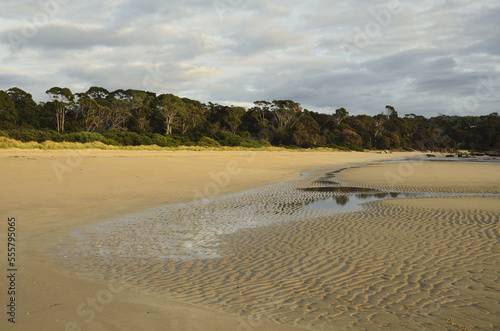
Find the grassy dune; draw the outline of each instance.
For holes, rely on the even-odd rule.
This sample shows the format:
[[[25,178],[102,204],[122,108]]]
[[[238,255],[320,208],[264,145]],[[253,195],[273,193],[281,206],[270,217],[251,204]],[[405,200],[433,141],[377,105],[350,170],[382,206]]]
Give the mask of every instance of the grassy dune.
[[[26,149],[55,150],[68,150],[89,149],[112,150],[164,150],[171,151],[180,150],[203,151],[207,151],[211,150],[216,151],[221,151],[228,150],[232,151],[243,150],[266,150],[271,151],[288,150],[280,147],[266,147],[258,148],[234,147],[225,146],[217,147],[189,146],[169,147],[161,147],[157,145],[124,146],[107,145],[101,142],[80,143],[70,142],[61,142],[45,141],[40,143],[35,141],[29,142],[24,142],[4,137],[0,137],[0,149],[9,149],[13,148]],[[333,151],[333,149],[322,148],[317,150]]]
[[[234,147],[228,146],[213,147],[197,146],[161,147],[157,145],[123,146],[108,145],[101,142],[78,143],[72,142],[61,142],[45,141],[40,143],[35,141],[25,142],[4,137],[0,137],[0,149],[13,149],[11,148],[26,149],[55,150],[73,150],[88,149],[111,150],[152,150],[175,151],[179,150],[198,151],[247,151],[251,150],[266,151],[310,151],[312,150],[322,152],[340,151],[338,149],[328,148],[302,149],[289,149],[282,147],[267,147],[253,148],[238,146]]]

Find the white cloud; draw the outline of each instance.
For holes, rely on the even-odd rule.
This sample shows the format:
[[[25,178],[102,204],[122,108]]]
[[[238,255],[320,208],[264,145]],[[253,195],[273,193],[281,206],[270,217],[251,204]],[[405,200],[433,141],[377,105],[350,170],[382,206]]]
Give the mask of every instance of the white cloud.
[[[160,93],[172,93],[206,102],[211,101],[246,105],[256,100],[293,99],[311,110],[332,112],[339,107],[346,107],[351,114],[361,113],[376,114],[390,103],[402,114],[411,112],[431,116],[448,111],[474,94],[478,83],[491,73],[495,84],[500,80],[499,58],[500,54],[500,2],[487,0],[391,1],[308,1],[220,0],[206,1],[114,0],[110,1],[30,0],[3,4],[0,27],[0,90],[17,86],[31,93],[39,100],[45,100],[44,91],[53,86],[67,86],[78,90],[95,85],[109,89],[132,88],[151,90]],[[500,93],[492,93],[475,108],[464,109],[464,113],[483,114],[499,111]],[[22,37],[14,50],[11,46],[12,36]],[[350,45],[351,54],[346,53],[342,45]]]

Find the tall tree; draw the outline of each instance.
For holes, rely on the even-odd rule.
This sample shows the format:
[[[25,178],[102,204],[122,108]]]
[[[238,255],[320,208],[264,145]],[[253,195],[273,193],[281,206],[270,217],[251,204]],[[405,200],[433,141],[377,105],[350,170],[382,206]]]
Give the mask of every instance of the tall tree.
[[[251,116],[256,119],[260,129],[266,128],[268,125],[269,121],[267,118],[269,115],[271,108],[272,104],[270,102],[266,101],[254,101],[255,107],[251,108]]]
[[[17,111],[20,124],[26,124],[38,127],[37,111],[38,107],[37,103],[32,99],[32,95],[16,87],[8,89],[7,92],[11,98],[15,105]]]
[[[0,122],[7,122],[5,125],[1,125],[3,126],[8,126],[8,122],[11,125],[15,125],[18,119],[18,114],[14,103],[8,93],[4,91],[0,91]]]
[[[191,120],[191,126],[192,130],[195,130],[198,126],[203,125],[203,124],[206,120],[205,116],[207,111],[206,107],[198,101],[194,100],[189,100],[188,105],[188,113]],[[185,99],[182,100],[186,103]]]
[[[398,115],[394,107],[389,105],[386,105],[386,113],[388,118],[390,119],[394,119],[398,117]]]
[[[180,113],[185,111],[185,106],[182,100],[178,97],[174,95],[170,94],[163,94],[158,97],[158,103],[157,108],[160,113],[163,117],[165,122],[164,121],[165,132],[168,136],[172,134],[172,130],[177,123],[180,117]]]
[[[491,113],[491,114],[483,117],[483,120],[481,126],[483,130],[481,131],[484,133],[485,139],[484,139],[487,143],[487,145],[492,146],[494,146],[498,137],[500,133],[500,117],[498,113]]]
[[[124,90],[120,89],[113,92],[108,95],[108,99],[111,105],[110,109],[111,109],[105,121],[106,125],[109,130],[123,130],[126,122],[130,118],[131,114],[129,103],[131,102],[131,96],[127,94]]]
[[[375,136],[376,137],[377,137],[381,136],[384,131],[384,127],[383,125],[387,120],[387,116],[382,113],[373,117],[374,119]]]
[[[290,129],[294,127],[297,122],[299,121],[303,114],[302,112],[302,108],[299,103],[296,103],[290,100],[273,100],[273,112],[275,120],[276,126],[277,131],[283,134],[287,133]]]
[[[319,125],[308,110],[304,110],[304,115],[300,119],[300,120],[295,126],[296,132],[301,132],[301,136],[305,139],[305,143],[304,147],[316,147],[320,145],[324,145],[326,143],[326,139],[320,135],[321,130]],[[293,136],[294,140],[297,139]]]
[[[156,98],[155,94],[151,92],[147,92],[139,90],[134,90],[130,89],[124,92],[129,96],[129,100],[128,105],[131,116],[129,119],[128,125],[129,129],[136,132],[143,133],[149,131],[150,127],[150,122],[152,115],[153,105]]]
[[[335,121],[337,125],[340,125],[344,119],[348,117],[349,114],[346,109],[342,107],[343,108],[336,109],[334,117],[334,121]]]
[[[230,131],[235,135],[237,131],[242,122],[241,119],[244,114],[245,114],[245,110],[243,107],[239,107],[231,106],[226,109],[227,114],[228,115],[224,116],[224,120],[230,129]]]
[[[56,114],[56,128],[59,133],[63,133],[65,128],[66,119],[66,115],[72,105],[74,100],[74,96],[70,89],[68,88],[53,87],[45,92],[50,96],[53,101],[55,108]]]
[[[194,130],[205,121],[205,116],[206,109],[199,101],[191,100],[186,98],[182,98],[183,106],[179,110],[179,118],[176,126],[181,134],[186,134],[188,130]]]
[[[87,95],[95,100],[104,100],[108,98],[110,94],[110,92],[106,89],[102,87],[99,87],[93,86],[89,88],[86,93]]]
[[[85,132],[95,132],[104,121],[109,112],[109,108],[98,104],[95,100],[86,93],[79,93],[76,95],[78,98],[78,106],[80,113],[84,120],[85,128]]]

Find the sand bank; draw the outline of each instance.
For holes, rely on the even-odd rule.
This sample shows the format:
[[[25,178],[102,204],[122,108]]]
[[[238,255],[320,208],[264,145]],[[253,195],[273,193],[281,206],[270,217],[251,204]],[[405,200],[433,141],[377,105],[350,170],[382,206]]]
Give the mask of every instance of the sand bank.
[[[500,162],[494,163],[482,163],[432,162],[419,159],[401,163],[372,165],[349,169],[338,174],[336,179],[353,185],[370,187],[403,192],[437,192],[460,193],[500,193]]]
[[[133,289],[116,287],[106,279],[89,281],[72,274],[60,272],[59,267],[46,252],[46,248],[74,229],[89,227],[102,220],[144,210],[155,206],[230,193],[283,181],[296,177],[302,170],[335,165],[344,165],[382,160],[409,155],[405,154],[285,152],[192,152],[114,151],[47,151],[1,150],[0,155],[0,180],[3,192],[0,207],[1,220],[14,216],[17,221],[18,292],[16,298],[18,302],[16,329],[62,330],[74,322],[82,329],[103,330],[137,330],[141,329],[158,330],[170,329],[175,330],[230,330],[249,325],[259,325],[260,329],[290,329],[271,322],[259,322],[225,311],[172,301]],[[4,316],[0,321],[0,329],[12,328]],[[99,299],[97,308],[92,308],[87,300]],[[5,237],[7,230],[6,222],[2,222],[0,228]],[[6,257],[6,245],[1,245],[0,255]],[[5,277],[0,283],[5,290]],[[7,300],[7,294],[2,292],[1,297]],[[108,293],[113,293],[112,297],[104,297]]]
[[[487,329],[497,327],[500,312],[499,269],[500,250],[499,237],[500,198],[496,196],[446,196],[429,198],[384,200],[367,204],[363,211],[344,213],[322,208],[309,208],[313,201],[331,198],[346,193],[326,190],[329,180],[357,181],[360,172],[369,173],[364,185],[371,185],[377,170],[397,172],[399,164],[349,169],[332,178],[324,173],[335,169],[312,172],[306,177],[239,195],[229,196],[199,205],[167,206],[136,218],[97,226],[76,234],[62,249],[68,260],[61,258],[61,266],[72,266],[74,272],[80,270],[82,276],[99,280],[103,276],[122,281],[139,290],[237,315],[247,319],[275,322],[286,326],[320,330],[365,329],[413,330],[430,329]],[[474,172],[477,164],[453,164],[437,172],[434,164],[427,163],[419,165],[428,176],[420,174],[417,181],[422,191],[452,192],[456,174]],[[248,222],[248,229],[235,232],[226,228],[237,221]],[[469,189],[477,193],[489,193],[491,187],[477,184]],[[433,187],[433,176],[445,178],[448,173],[451,179]],[[250,223],[256,220],[268,220],[266,224],[255,227]],[[159,244],[173,237],[176,241],[163,247]],[[259,321],[251,330],[266,329]],[[205,254],[205,259],[198,259],[200,251]],[[499,178],[491,176],[492,183]]]

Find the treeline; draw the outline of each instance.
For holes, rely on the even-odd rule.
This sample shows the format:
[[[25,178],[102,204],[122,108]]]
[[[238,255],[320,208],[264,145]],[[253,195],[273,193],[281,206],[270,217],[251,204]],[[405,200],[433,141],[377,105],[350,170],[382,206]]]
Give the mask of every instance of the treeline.
[[[137,90],[118,90],[111,92],[101,87],[92,87],[84,93],[74,93],[68,88],[53,87],[46,92],[52,101],[36,103],[30,94],[18,88],[14,87],[6,91],[0,91],[0,135],[25,142],[29,141],[84,142],[100,141],[110,145],[155,145],[169,147],[182,145],[259,147],[264,146],[282,146],[290,148],[304,148],[327,147],[354,150],[374,149],[452,151],[457,149],[500,150],[500,118],[497,112],[486,116],[452,116],[440,115],[429,119],[415,114],[405,114],[402,118],[393,106],[388,105],[381,109],[381,113],[375,116],[363,115],[351,116],[345,108],[338,108],[334,114],[317,113],[302,108],[300,104],[290,100],[258,101],[249,109],[210,103],[204,104],[198,101],[169,94],[158,94]]]

